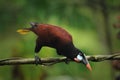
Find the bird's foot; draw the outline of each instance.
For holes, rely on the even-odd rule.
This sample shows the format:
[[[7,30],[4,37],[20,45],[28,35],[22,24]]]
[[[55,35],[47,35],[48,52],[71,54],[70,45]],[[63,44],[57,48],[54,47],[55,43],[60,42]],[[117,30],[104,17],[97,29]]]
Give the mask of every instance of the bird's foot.
[[[65,60],[66,65],[67,64],[69,64],[69,59],[67,57]]]
[[[36,65],[41,64],[42,64],[42,63],[41,59],[37,56],[35,54],[35,63]]]

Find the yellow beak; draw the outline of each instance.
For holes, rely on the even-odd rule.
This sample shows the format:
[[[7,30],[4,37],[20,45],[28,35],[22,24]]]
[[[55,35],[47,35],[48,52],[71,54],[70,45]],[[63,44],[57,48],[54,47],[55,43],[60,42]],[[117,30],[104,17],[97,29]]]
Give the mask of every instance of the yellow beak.
[[[88,70],[92,71],[92,69],[89,63],[87,63],[86,66]]]

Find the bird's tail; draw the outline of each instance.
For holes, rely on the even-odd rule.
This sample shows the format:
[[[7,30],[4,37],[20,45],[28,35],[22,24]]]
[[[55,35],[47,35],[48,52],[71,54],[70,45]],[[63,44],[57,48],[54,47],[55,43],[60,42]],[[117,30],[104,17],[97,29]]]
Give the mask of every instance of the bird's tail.
[[[18,29],[17,32],[23,35],[26,34],[31,31],[30,28],[25,28],[23,29]]]

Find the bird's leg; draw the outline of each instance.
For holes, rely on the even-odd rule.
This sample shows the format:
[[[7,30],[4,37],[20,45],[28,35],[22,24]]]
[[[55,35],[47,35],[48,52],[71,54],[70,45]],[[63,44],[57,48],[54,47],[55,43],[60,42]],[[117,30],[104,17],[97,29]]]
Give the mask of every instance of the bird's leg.
[[[69,59],[67,58],[63,61],[67,64],[69,64]],[[63,53],[59,50],[57,50],[57,54],[59,55],[63,55],[60,53]]]
[[[40,58],[39,58],[37,53],[35,53],[35,63],[36,65],[41,64],[42,64],[42,62]]]
[[[36,41],[35,54],[35,63],[36,65],[41,64],[42,64],[41,60],[38,56],[38,53],[41,49],[42,48],[41,43],[38,37]]]
[[[66,64],[69,64],[69,58],[66,58],[65,61]]]

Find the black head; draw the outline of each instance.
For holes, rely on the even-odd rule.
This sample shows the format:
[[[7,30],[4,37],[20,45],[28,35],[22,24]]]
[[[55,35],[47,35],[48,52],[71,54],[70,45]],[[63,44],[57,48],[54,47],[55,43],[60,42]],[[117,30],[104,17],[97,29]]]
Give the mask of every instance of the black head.
[[[31,22],[30,24],[32,27],[33,28],[37,27],[38,23],[36,22]]]
[[[78,55],[74,58],[74,61],[78,62],[82,62],[85,66],[86,65],[87,68],[91,71],[92,70],[90,65],[85,55],[85,54],[80,51],[79,51]]]

